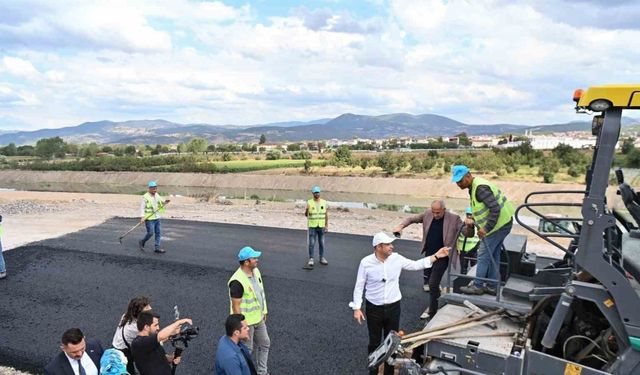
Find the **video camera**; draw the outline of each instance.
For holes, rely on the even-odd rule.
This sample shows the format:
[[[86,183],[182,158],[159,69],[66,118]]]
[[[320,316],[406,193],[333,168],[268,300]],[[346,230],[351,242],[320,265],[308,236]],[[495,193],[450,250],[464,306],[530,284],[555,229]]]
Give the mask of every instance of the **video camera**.
[[[174,348],[174,358],[178,358],[181,357],[183,350],[188,347],[188,342],[199,334],[199,328],[191,324],[185,323],[180,326],[180,329],[178,333],[169,337],[169,340]],[[180,319],[180,313],[177,304],[174,308],[174,317],[176,321]],[[177,366],[174,362],[172,365],[172,375],[175,375]]]
[[[199,335],[199,327],[186,323],[181,326],[178,334],[168,337],[173,347],[183,349],[188,347],[188,342],[194,338]]]

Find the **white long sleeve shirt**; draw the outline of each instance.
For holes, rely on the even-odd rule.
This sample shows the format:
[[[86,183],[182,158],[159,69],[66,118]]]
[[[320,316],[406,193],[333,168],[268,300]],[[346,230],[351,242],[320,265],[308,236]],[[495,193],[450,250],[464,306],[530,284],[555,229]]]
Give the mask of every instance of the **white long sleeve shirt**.
[[[408,259],[397,253],[392,253],[384,262],[380,261],[374,254],[368,255],[361,260],[357,274],[357,278],[353,294],[353,304],[350,305],[354,310],[362,308],[363,296],[363,291],[366,299],[373,304],[380,306],[393,303],[398,301],[402,298],[399,286],[399,278],[402,270],[418,271],[432,266],[429,256],[415,261]]]
[[[85,352],[82,357],[80,361],[84,370],[86,375],[98,375],[99,370],[94,363],[90,356]],[[71,366],[74,375],[78,375],[80,374],[78,361],[70,357],[65,352],[65,354]]]

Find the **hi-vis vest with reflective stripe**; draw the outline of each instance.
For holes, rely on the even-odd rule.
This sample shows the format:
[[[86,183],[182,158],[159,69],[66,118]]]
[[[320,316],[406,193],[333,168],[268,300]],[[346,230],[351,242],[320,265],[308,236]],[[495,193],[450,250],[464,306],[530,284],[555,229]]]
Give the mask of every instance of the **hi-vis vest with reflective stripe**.
[[[155,213],[154,215],[153,202],[154,199],[148,191],[143,197],[146,203],[144,212],[144,216],[146,220],[151,220],[158,219],[158,217]],[[164,203],[164,199],[160,195],[156,193],[158,213],[165,213]]]
[[[456,247],[459,251],[464,252],[468,252],[474,249],[477,245],[480,239],[476,236],[472,237],[467,237],[465,243],[465,237],[463,233],[460,233],[460,234],[457,240]]]
[[[242,269],[240,267],[228,281],[228,285],[235,280],[241,283],[244,291],[242,297],[240,307],[240,312],[244,315],[248,325],[254,325],[260,323],[264,315],[268,314],[266,296],[265,294],[260,271],[256,268],[253,272],[260,289],[257,293],[261,293],[264,306],[261,307],[252,283]],[[231,296],[229,294],[230,302],[230,314],[234,314],[232,306]]]
[[[326,219],[327,205],[326,201],[322,199],[318,200],[319,208],[317,211],[316,202],[314,199],[309,199],[307,203],[308,209],[308,228],[315,228],[317,227],[324,228],[326,223]]]
[[[490,188],[500,208],[500,214],[495,226],[487,235],[492,234],[510,221],[515,211],[514,206],[497,186],[487,180],[474,176],[471,189],[471,206],[473,213],[473,217],[475,221],[480,228],[484,228],[486,226],[489,214],[489,209],[484,203],[477,201],[476,196],[477,187],[484,184]]]

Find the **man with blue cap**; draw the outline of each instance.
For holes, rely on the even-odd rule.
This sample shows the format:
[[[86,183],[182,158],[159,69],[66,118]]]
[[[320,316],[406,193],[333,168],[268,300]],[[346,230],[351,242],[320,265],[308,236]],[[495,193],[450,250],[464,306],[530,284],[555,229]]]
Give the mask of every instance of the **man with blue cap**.
[[[145,224],[146,230],[146,234],[139,242],[139,247],[141,251],[144,251],[145,244],[155,233],[155,253],[165,253],[165,250],[160,248],[161,240],[161,235],[160,214],[165,212],[165,205],[169,203],[171,200],[166,200],[157,193],[158,186],[156,181],[150,181],[148,184],[148,191],[143,196],[140,206],[141,217],[140,222]]]
[[[270,340],[267,329],[266,322],[268,311],[262,276],[258,268],[258,259],[262,253],[246,245],[238,252],[238,259],[240,266],[228,281],[230,304],[230,314],[243,314],[249,329],[249,338],[246,344],[255,359],[257,372],[258,375],[268,375],[267,363],[270,346]]]
[[[469,189],[470,203],[473,219],[466,219],[466,223],[475,222],[477,229],[477,235],[481,240],[478,250],[476,277],[488,279],[497,281],[486,281],[475,279],[470,285],[461,288],[462,293],[480,295],[486,293],[495,295],[499,274],[500,254],[504,240],[511,230],[512,226],[512,217],[515,211],[514,205],[509,201],[504,193],[493,183],[485,179],[473,176],[466,165],[453,165],[452,170],[452,181],[456,183],[460,189]]]
[[[319,186],[315,186],[311,189],[314,198],[308,199],[305,214],[308,220],[308,247],[309,259],[304,269],[312,269],[314,265],[314,251],[316,240],[317,239],[319,250],[319,262],[323,265],[328,265],[328,262],[324,256],[324,235],[328,230],[327,202],[323,199],[320,198],[321,190]]]

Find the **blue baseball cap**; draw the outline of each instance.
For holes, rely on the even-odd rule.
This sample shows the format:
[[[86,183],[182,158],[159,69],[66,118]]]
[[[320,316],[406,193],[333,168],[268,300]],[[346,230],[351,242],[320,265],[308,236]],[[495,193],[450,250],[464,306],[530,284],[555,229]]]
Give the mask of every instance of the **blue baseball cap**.
[[[454,165],[452,168],[452,182],[458,183],[466,174],[470,172],[469,168],[467,166],[463,165]]]
[[[467,207],[466,212],[466,214],[473,214],[472,208],[471,207]]]
[[[320,193],[321,191],[320,187],[318,186],[314,186],[311,191],[313,192],[311,193]]]
[[[257,251],[252,248],[248,246],[246,246],[241,249],[238,254],[238,260],[240,261],[244,261],[251,258],[258,258],[261,256],[261,252]]]
[[[150,188],[153,187],[157,187],[157,182],[155,181],[151,181],[148,183],[148,187]]]

